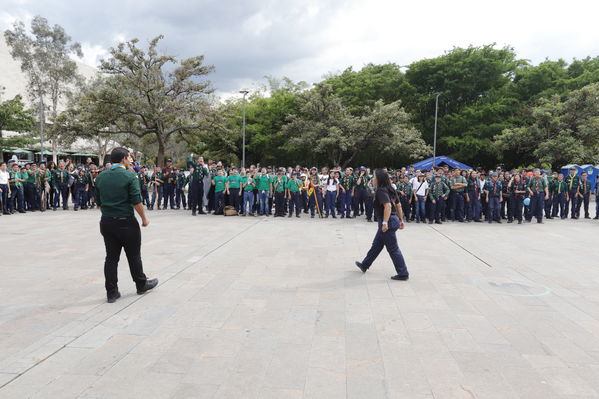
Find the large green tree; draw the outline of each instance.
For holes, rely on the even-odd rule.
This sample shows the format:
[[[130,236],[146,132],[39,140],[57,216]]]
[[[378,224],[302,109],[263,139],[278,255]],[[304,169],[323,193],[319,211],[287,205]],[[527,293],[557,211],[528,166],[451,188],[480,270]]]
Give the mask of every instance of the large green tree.
[[[381,154],[395,154],[395,166],[421,157],[430,151],[420,136],[419,132],[411,125],[409,116],[397,102],[388,104],[378,101],[360,116],[353,116],[328,84],[322,84],[300,95],[300,109],[298,113],[290,116],[287,124],[283,126],[282,132],[289,137],[287,146],[301,151],[304,155],[304,159],[297,159],[298,162],[313,159],[318,156],[317,160],[323,161],[331,166],[336,165],[346,166],[353,162],[360,153],[368,149],[374,149]]]
[[[158,45],[163,36],[158,36],[150,42],[147,50],[140,48],[138,39],[133,39],[125,43],[121,43],[110,51],[110,57],[101,63],[100,71],[110,77],[98,90],[88,93],[90,100],[101,105],[97,110],[107,109],[111,110],[103,120],[107,131],[114,133],[124,133],[151,140],[157,144],[157,163],[163,166],[166,148],[175,136],[190,134],[203,127],[203,119],[209,110],[208,94],[212,92],[209,81],[204,78],[215,69],[209,65],[204,65],[204,57],[200,55],[178,61],[174,56],[159,54]],[[98,119],[102,120],[102,115],[98,115]]]
[[[23,22],[18,21],[14,23],[13,28],[5,31],[4,35],[13,58],[21,62],[21,68],[28,78],[27,86],[29,96],[36,105],[38,121],[40,127],[41,141],[42,147],[44,140],[44,130],[46,123],[46,112],[50,110],[50,119],[54,119],[58,115],[60,103],[73,89],[75,85],[81,81],[81,77],[77,72],[77,64],[71,59],[72,55],[83,57],[80,44],[72,40],[62,27],[58,25],[50,26],[46,18],[37,16],[32,19],[31,26],[31,34],[27,31]],[[53,152],[56,148],[59,131],[54,131],[54,136],[51,136]]]
[[[529,119],[533,122],[524,126],[506,129],[496,137],[496,146],[503,152],[515,154],[520,160],[521,165],[542,163],[546,167],[558,168],[570,163],[587,164],[599,164],[599,83],[595,83],[572,92],[562,101],[557,94],[548,99],[541,99],[538,105],[531,109]]]
[[[3,137],[3,131],[28,132],[33,128],[35,121],[32,110],[27,110],[19,94],[12,99],[0,102],[0,156],[2,153],[3,149],[22,146],[31,142],[31,138],[20,135],[7,138]]]

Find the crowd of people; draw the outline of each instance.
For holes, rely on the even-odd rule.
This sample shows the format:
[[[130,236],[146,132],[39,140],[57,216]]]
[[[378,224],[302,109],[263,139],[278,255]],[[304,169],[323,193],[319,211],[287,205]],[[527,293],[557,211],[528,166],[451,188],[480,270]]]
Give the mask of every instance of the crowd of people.
[[[226,167],[220,162],[189,157],[185,168],[174,167],[171,159],[167,159],[164,167],[148,168],[134,162],[130,167],[138,176],[143,203],[149,210],[182,209],[190,211],[193,216],[200,214],[289,217],[348,218],[364,217],[368,221],[374,221],[373,204],[375,192],[371,170],[365,167],[354,168],[307,168],[300,166],[283,168],[263,167],[254,164],[247,168]],[[595,219],[599,219],[599,184],[595,185],[594,193],[586,172],[579,174],[573,167],[566,176],[557,172],[549,174],[538,169],[504,171],[499,168],[493,171],[451,169],[446,165],[429,170],[415,170],[411,167],[388,171],[393,186],[397,191],[406,222],[440,224],[446,221],[500,223],[505,220],[509,223],[531,222],[534,218],[540,224],[544,218],[591,218],[589,211],[591,195],[595,196]],[[89,158],[85,164],[76,165],[69,160],[45,163],[20,165],[15,162],[0,163],[0,186],[1,214],[8,215],[18,213],[63,209],[68,211],[70,202],[75,210],[95,208],[95,180],[102,171],[111,168],[110,162],[99,168]]]

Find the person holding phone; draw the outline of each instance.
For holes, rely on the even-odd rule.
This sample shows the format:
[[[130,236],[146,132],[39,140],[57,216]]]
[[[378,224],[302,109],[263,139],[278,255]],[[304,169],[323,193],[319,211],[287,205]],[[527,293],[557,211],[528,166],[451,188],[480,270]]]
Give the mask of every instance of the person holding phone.
[[[372,182],[375,189],[374,210],[376,218],[378,222],[378,229],[370,249],[362,262],[355,262],[356,266],[364,273],[369,269],[384,247],[386,248],[393,262],[397,274],[390,279],[404,281],[409,279],[409,273],[404,259],[397,242],[396,231],[405,227],[403,220],[404,215],[401,207],[398,194],[393,188],[387,171],[383,169],[376,169]]]

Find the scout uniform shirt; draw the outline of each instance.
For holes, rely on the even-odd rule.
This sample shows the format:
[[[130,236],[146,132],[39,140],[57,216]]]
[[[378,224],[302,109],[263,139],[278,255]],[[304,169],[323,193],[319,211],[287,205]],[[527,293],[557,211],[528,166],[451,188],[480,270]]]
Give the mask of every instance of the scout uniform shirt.
[[[36,179],[37,171],[35,171],[35,172],[30,170],[25,172],[27,173],[26,183],[30,184],[34,184],[36,183]]]
[[[148,187],[148,183],[150,180],[145,172],[139,172],[137,175],[140,185],[140,189],[143,191],[147,191]]]
[[[180,172],[176,177],[176,188],[178,189],[182,189],[187,185],[189,180],[187,176],[182,172]]]
[[[526,189],[527,185],[522,180],[518,183],[517,184],[514,180],[512,183],[510,194],[515,196],[516,198],[520,199],[524,199],[526,193],[516,193],[516,191],[527,191]]]
[[[429,189],[429,198],[432,200],[437,200],[442,197],[447,197],[445,196],[449,195],[450,191],[449,187],[444,183],[440,181],[439,182],[435,181],[436,182],[433,182]]]
[[[225,176],[218,176],[218,175],[213,178],[214,184],[215,182],[214,188],[215,186],[215,192],[221,192],[225,191],[225,184],[227,180],[227,177]]]
[[[113,169],[105,170],[96,178],[96,201],[102,212],[102,216],[113,217],[134,217],[134,205],[141,203],[141,197],[139,180],[135,172],[129,171],[122,166],[113,167]]]
[[[563,180],[561,181],[557,180],[552,182],[553,187],[553,191],[555,194],[559,194],[564,193],[567,191],[567,185],[565,181]]]
[[[75,178],[75,182],[76,186],[81,187],[82,187],[88,184],[88,180],[86,175],[84,174],[85,175],[78,174]]]
[[[474,198],[478,199],[478,195],[480,194],[480,182],[477,177],[476,179],[468,179],[468,184],[466,188],[466,192],[470,195],[471,193],[472,195],[471,197],[469,196],[469,198],[474,199]]]
[[[502,186],[501,182],[499,180],[495,181],[491,180],[486,181],[484,189],[489,192],[488,193],[489,197],[500,197]]]
[[[408,182],[403,182],[399,184],[398,188],[400,192],[403,192],[403,196],[407,197],[408,199],[411,198],[412,194],[412,187],[410,183]]]
[[[274,187],[276,192],[284,192],[287,181],[287,177],[283,175],[283,176],[277,176],[276,176],[274,181],[273,184]],[[280,181],[279,178],[279,177],[280,177]]]
[[[52,178],[52,182],[57,186],[66,186],[68,183],[69,178],[69,174],[67,170],[66,169],[61,171],[60,169],[56,169],[53,171]]]
[[[236,175],[231,175],[227,177],[227,181],[229,184],[229,188],[238,189],[242,188],[241,187],[241,185],[242,177],[238,174]]]
[[[591,192],[592,188],[589,180],[583,181],[581,178],[579,188],[579,193],[583,195],[585,195]]]
[[[547,182],[544,178],[540,177],[532,177],[528,183],[528,187],[532,192],[534,194],[544,193],[545,188],[547,188]]]
[[[571,176],[570,173],[565,179],[566,184],[568,188],[568,191],[576,190],[580,184],[580,179],[578,175]]]
[[[199,164],[194,162],[192,158],[190,158],[192,157],[188,158],[187,163],[188,168],[193,167],[194,170],[192,174],[190,174],[190,181],[195,181],[202,182],[204,178],[205,177],[209,175],[209,173],[208,169],[204,164],[203,166]]]
[[[351,191],[355,185],[355,181],[353,176],[350,173],[349,177],[348,175],[343,175],[340,180],[341,185],[345,191],[351,192]]]
[[[286,185],[286,188],[291,192],[289,193],[294,193],[299,192],[302,185],[302,182],[296,179],[289,179]]]
[[[450,187],[451,187],[457,184],[467,184],[467,183],[466,179],[462,176],[461,175],[459,176],[453,176],[450,180]],[[463,187],[459,189],[451,189],[451,191],[457,192],[461,192],[460,193],[465,191],[465,187]]]
[[[21,172],[15,172],[11,170],[9,173],[9,183],[10,187],[14,189],[15,188],[22,187],[23,183],[17,180],[18,179],[22,179]],[[14,180],[11,183],[10,180]]]

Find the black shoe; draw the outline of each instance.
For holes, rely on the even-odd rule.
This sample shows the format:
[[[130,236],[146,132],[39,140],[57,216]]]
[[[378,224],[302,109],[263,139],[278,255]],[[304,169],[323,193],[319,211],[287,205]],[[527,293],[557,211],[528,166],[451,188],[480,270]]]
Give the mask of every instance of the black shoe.
[[[192,211],[192,216],[196,216],[196,214],[197,216],[196,211]]]
[[[508,223],[513,223],[513,220],[508,220],[507,224]]]
[[[207,213],[203,211],[199,211],[198,214],[203,215],[207,214]]]
[[[116,291],[116,293],[111,294],[107,295],[107,301],[108,303],[112,303],[117,302],[115,301],[121,297],[121,296],[120,292]]]
[[[433,224],[433,221],[431,220],[430,219],[429,224]]]
[[[522,220],[518,220],[518,224],[522,224]]]
[[[334,215],[332,215],[332,218],[336,219],[336,216]]]
[[[26,211],[24,210],[20,210],[17,212],[22,213],[26,213]]]
[[[441,224],[443,223],[439,220],[434,222],[436,223],[434,224]]]
[[[599,219],[599,216],[596,216],[592,219],[596,220]]]
[[[294,215],[290,214],[289,213],[288,218],[290,218]]]
[[[585,219],[591,219],[590,216],[586,215],[588,216],[585,216]]]
[[[392,280],[405,281],[409,280],[409,276],[406,276],[396,275],[391,277]]]
[[[367,222],[372,222],[372,220],[371,219],[367,219]]]
[[[482,220],[478,219],[480,220],[474,220],[475,223],[482,223]]]
[[[297,218],[301,218],[300,217],[299,213],[298,215],[296,215]]]
[[[488,223],[491,224],[492,224],[492,220],[489,220]]]
[[[341,215],[340,218],[343,219],[346,217],[343,215]]]
[[[360,262],[356,261],[355,264],[364,274],[368,269],[368,267],[362,266],[364,265]]]
[[[152,279],[146,281],[144,286],[140,289],[138,287],[137,292],[138,293],[136,294],[141,295],[157,286],[159,281],[157,280],[159,279]]]
[[[316,215],[311,215],[311,218],[314,218],[315,216]]]
[[[74,211],[78,211],[78,208],[76,207],[75,206]]]
[[[496,221],[497,223],[501,224],[502,223],[500,219]]]

